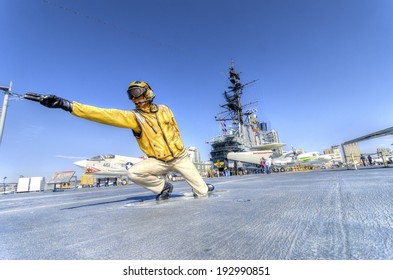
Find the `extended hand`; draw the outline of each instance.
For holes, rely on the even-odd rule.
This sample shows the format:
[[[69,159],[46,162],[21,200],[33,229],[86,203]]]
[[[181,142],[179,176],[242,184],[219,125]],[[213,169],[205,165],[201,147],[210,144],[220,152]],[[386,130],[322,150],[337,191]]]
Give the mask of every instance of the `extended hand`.
[[[71,112],[72,112],[72,102],[54,95],[45,95],[33,93],[26,93],[23,98],[30,100],[38,102],[44,106],[48,107],[49,108],[60,108],[66,111]]]

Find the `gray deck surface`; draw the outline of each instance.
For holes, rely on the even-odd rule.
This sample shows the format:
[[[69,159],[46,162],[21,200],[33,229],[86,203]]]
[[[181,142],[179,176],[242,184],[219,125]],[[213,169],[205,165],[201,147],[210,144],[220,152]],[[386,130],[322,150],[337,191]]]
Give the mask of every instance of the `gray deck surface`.
[[[209,198],[199,199],[179,195],[191,190],[185,182],[174,182],[174,196],[169,201],[157,203],[151,193],[136,185],[100,188],[70,190],[62,192],[19,193],[0,196],[0,260],[66,260],[70,259],[107,260],[180,259],[184,260],[203,259],[228,259],[239,260],[262,259],[270,260],[367,259],[393,259],[393,168],[369,168],[358,170],[332,170],[282,174],[237,176],[211,179],[206,179],[215,185],[216,190]]]

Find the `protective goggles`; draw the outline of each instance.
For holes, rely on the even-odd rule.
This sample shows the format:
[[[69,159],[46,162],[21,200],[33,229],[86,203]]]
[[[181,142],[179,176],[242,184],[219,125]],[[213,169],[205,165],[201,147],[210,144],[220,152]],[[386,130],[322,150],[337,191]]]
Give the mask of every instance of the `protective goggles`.
[[[129,88],[127,92],[129,97],[129,99],[136,98],[137,98],[143,95],[147,90],[146,88],[138,87],[132,87],[130,88]]]

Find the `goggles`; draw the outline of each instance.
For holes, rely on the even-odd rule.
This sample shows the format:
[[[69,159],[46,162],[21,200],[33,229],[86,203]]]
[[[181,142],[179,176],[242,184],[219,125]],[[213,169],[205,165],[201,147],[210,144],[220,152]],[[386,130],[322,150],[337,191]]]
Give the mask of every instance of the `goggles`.
[[[137,98],[143,95],[147,90],[146,88],[138,87],[132,87],[130,88],[129,88],[127,92],[129,97],[129,99],[136,98]]]

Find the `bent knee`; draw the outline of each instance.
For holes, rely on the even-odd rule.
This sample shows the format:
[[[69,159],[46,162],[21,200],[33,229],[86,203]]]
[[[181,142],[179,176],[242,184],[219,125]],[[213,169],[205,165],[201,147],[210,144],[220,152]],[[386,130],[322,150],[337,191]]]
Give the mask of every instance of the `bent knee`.
[[[140,177],[137,171],[132,168],[131,168],[127,170],[127,175],[129,179],[134,180],[138,178],[139,177]]]
[[[142,180],[148,176],[150,174],[148,174],[145,172],[144,172],[138,168],[130,168],[127,172],[127,176],[128,176],[130,180],[135,181]]]

